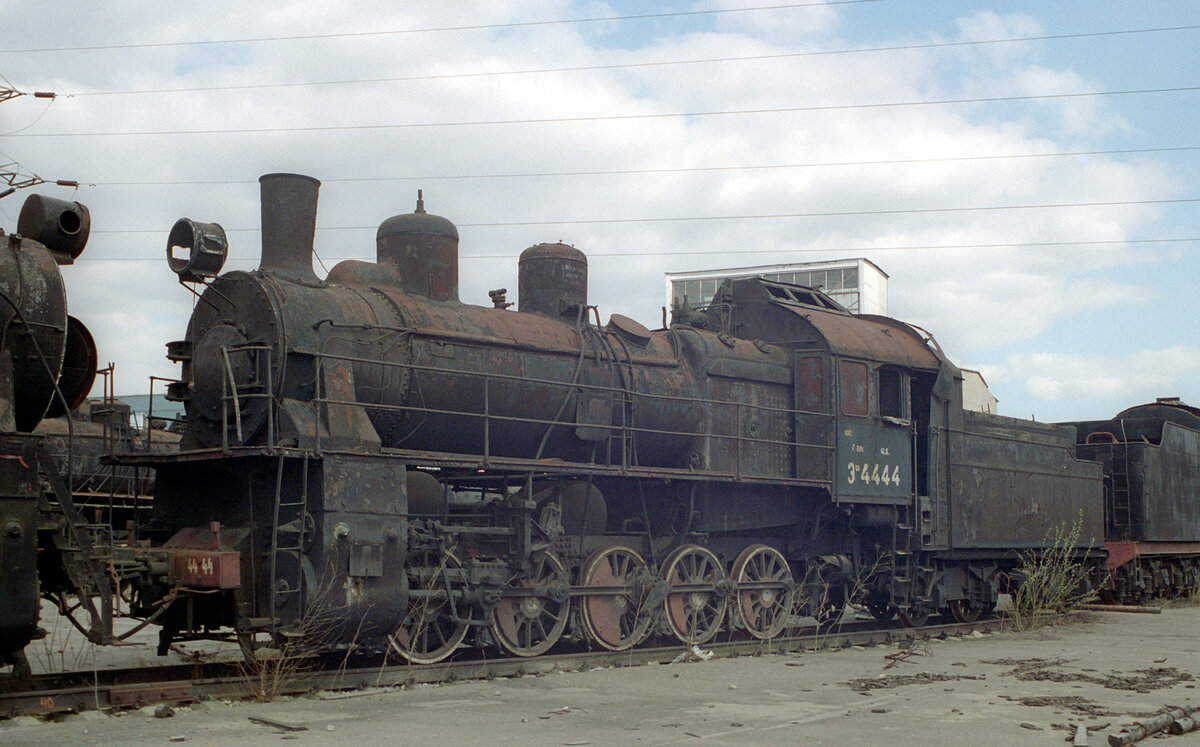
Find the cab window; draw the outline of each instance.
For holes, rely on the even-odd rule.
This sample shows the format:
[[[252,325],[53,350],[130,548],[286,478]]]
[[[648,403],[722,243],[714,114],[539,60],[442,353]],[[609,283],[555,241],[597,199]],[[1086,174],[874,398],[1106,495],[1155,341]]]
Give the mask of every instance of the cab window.
[[[800,408],[805,411],[816,412],[825,412],[824,398],[823,367],[821,358],[814,356],[806,356],[799,359],[799,372]]]
[[[868,371],[865,363],[850,361],[841,361],[839,365],[839,392],[841,403],[841,412],[846,415],[857,416],[866,416],[869,412],[869,394]]]
[[[890,417],[900,419],[905,417],[903,410],[902,381],[901,373],[898,369],[886,368],[880,368],[878,372],[879,382],[879,415],[883,417]]]

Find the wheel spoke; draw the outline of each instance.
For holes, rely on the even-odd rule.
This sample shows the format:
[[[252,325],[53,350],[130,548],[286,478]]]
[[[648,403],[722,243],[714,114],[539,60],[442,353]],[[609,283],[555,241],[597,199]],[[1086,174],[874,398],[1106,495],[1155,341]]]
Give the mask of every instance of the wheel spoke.
[[[642,607],[642,587],[639,578],[645,574],[646,566],[640,555],[630,548],[622,546],[612,546],[596,550],[584,563],[580,572],[580,586],[602,588],[611,592],[588,595],[582,599],[582,618],[587,632],[592,641],[607,649],[617,651],[628,649],[642,640],[649,631],[651,617]],[[615,587],[621,593],[611,593]]]
[[[728,602],[727,597],[717,591],[717,585],[725,578],[722,564],[711,551],[697,545],[684,545],[673,551],[664,561],[661,575],[666,582],[674,587],[686,586],[711,588],[671,592],[663,604],[669,627],[677,639],[686,644],[699,644],[710,640],[719,630]]]
[[[434,663],[450,656],[464,640],[469,627],[464,623],[455,623],[448,618],[446,600],[432,597],[425,597],[413,601],[397,629],[388,638],[391,648],[410,662],[421,664]],[[459,560],[452,552],[427,551],[410,556],[408,563],[410,587],[428,592],[441,589],[444,568],[461,568]]]
[[[736,588],[735,597],[742,620],[748,632],[755,637],[767,639],[777,636],[785,626],[795,598],[791,572],[787,562],[779,552],[770,546],[759,544],[745,548],[734,563],[732,573]]]
[[[510,588],[527,593],[503,598],[493,611],[492,630],[494,637],[501,648],[517,656],[536,656],[552,648],[561,637],[569,617],[569,598],[559,603],[550,596],[549,587],[558,580],[566,580],[565,568],[555,555],[548,551],[533,561],[530,575]],[[527,594],[533,588],[541,591],[535,595]]]

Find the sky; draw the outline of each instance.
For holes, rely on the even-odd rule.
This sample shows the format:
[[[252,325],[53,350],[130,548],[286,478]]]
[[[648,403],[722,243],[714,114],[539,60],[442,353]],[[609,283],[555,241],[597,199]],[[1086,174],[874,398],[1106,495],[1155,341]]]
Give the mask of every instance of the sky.
[[[0,52],[0,84],[16,92],[53,91],[52,101],[25,94],[0,103],[0,172],[79,182],[78,189],[44,184],[0,199],[0,227],[14,232],[21,203],[31,191],[86,204],[94,222],[88,249],[65,273],[71,309],[96,338],[101,364],[114,363],[116,393],[143,393],[151,376],[175,378],[180,368],[165,359],[165,342],[183,338],[195,295],[178,283],[165,262],[166,235],[179,217],[223,224],[230,240],[228,270],[256,268],[260,254],[258,176],[291,171],[321,179],[315,270],[321,276],[342,258],[374,260],[374,231],[385,218],[412,210],[420,188],[428,210],[456,222],[461,235],[460,298],[489,306],[487,290],[505,286],[516,297],[516,258],[529,245],[564,240],[589,255],[590,303],[655,327],[661,325],[665,273],[865,256],[889,273],[889,315],[924,327],[959,366],[981,370],[1005,415],[1051,421],[1110,417],[1125,407],[1170,395],[1200,406],[1200,328],[1194,323],[1200,237],[1200,51],[1200,4],[1191,1],[1022,3],[1014,2],[703,0],[697,2],[483,1],[204,3],[89,2],[48,23],[37,4],[0,0],[9,33]]]

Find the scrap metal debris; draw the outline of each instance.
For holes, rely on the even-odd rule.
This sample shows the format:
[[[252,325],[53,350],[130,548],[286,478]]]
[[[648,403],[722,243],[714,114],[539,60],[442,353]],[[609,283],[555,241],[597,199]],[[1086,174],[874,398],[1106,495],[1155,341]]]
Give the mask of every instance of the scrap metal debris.
[[[266,717],[252,715],[247,717],[251,722],[272,727],[287,732],[308,730],[307,726],[303,724],[292,723]]]
[[[678,655],[672,660],[671,664],[687,661],[708,661],[712,659],[715,654],[711,651],[702,650],[698,645],[693,645],[690,649],[686,650]]]
[[[1078,715],[1096,717],[1113,716],[1118,715],[1109,711],[1101,705],[1081,696],[1009,696],[1004,694],[997,696],[1028,707],[1050,707],[1068,710]]]
[[[1180,729],[1180,731],[1171,733],[1186,733],[1182,730],[1185,725],[1185,721],[1193,721],[1192,715],[1200,713],[1200,709],[1169,708],[1166,712],[1143,721],[1126,728],[1121,733],[1109,735],[1108,742],[1111,747],[1118,747],[1136,742],[1171,728]]]
[[[937,682],[963,680],[982,680],[987,678],[983,675],[955,675],[925,672],[911,675],[880,675],[876,677],[855,679],[844,683],[856,692],[863,693],[879,689],[888,689],[917,684],[926,684]]]
[[[884,656],[890,661],[883,669],[889,669],[898,664],[904,662],[908,662],[912,657],[927,655],[932,655],[928,639],[914,639],[908,647],[896,652]]]
[[[1011,676],[1021,681],[1084,682],[1115,690],[1124,690],[1146,693],[1175,686],[1179,683],[1193,681],[1195,676],[1172,667],[1152,667],[1125,673],[1113,672],[1107,675],[1089,674],[1087,670],[1077,672],[1063,671],[1061,667],[1073,660],[1063,659],[1048,660],[1036,659],[1023,660],[1001,659],[982,662],[987,664],[1013,667],[1010,671],[1003,673],[1002,676]]]

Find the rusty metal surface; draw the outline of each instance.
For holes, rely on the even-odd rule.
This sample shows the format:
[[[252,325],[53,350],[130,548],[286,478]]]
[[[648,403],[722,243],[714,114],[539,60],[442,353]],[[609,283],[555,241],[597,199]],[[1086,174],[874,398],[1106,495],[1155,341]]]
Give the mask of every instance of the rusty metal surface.
[[[57,255],[60,264],[69,264],[81,254],[89,238],[91,224],[90,213],[87,207],[77,202],[61,200],[41,195],[31,195],[23,204],[18,220],[17,233],[45,246]]]
[[[895,320],[882,317],[849,315],[808,307],[780,304],[784,308],[801,317],[815,328],[826,341],[833,354],[914,368],[935,370],[942,366],[937,356],[911,327]]]
[[[189,549],[177,549],[171,553],[172,562],[171,573],[168,578],[172,583],[191,588],[214,589],[235,589],[241,585],[240,554],[235,551],[228,551]]]
[[[4,663],[10,652],[19,651],[30,641],[36,631],[39,613],[36,552],[39,516],[37,502],[39,496],[36,451],[40,439],[32,436],[9,434],[0,436],[0,664]]]
[[[65,286],[54,258],[42,244],[13,235],[0,235],[0,293],[4,294],[6,301],[0,304],[0,325],[6,330],[4,355],[11,359],[4,364],[11,377],[11,390],[0,394],[11,403],[17,431],[31,431],[44,414],[54,395],[54,386],[61,370],[66,345],[67,311]]]
[[[564,633],[553,610],[566,610],[540,577],[551,551],[574,574],[589,552],[625,540],[656,569],[680,547],[696,544],[720,570],[753,543],[778,548],[812,587],[838,583],[860,562],[921,554],[877,572],[870,595],[914,621],[947,605],[962,617],[989,607],[990,593],[972,581],[1013,564],[1012,551],[1045,543],[1048,527],[1082,520],[1080,550],[1104,540],[1098,466],[1076,462],[1068,430],[960,412],[955,370],[926,335],[893,319],[852,316],[815,292],[752,279],[724,285],[720,300],[667,330],[652,331],[617,315],[602,327],[598,310],[586,307],[586,256],[567,245],[535,245],[521,257],[520,313],[497,295],[489,307],[458,303],[453,225],[421,211],[387,220],[378,233],[379,263],[345,262],[321,282],[309,278],[316,181],[279,176],[264,178],[264,256],[260,271],[227,273],[212,282],[196,307],[186,340],[169,349],[184,365],[184,379],[172,390],[185,400],[191,429],[178,456],[141,458],[160,469],[153,532],[181,532],[172,544],[175,579],[219,589],[217,561],[229,550],[241,553],[240,586],[172,608],[163,622],[167,634],[206,635],[205,626],[296,636],[313,610],[329,612],[331,644],[394,649],[412,661],[435,662],[453,654],[470,629],[490,625],[506,649],[531,655]],[[643,587],[616,590],[632,599],[713,592],[661,571]],[[635,642],[602,624],[600,637],[566,621],[573,637],[615,647]],[[413,516],[406,492],[412,467],[433,481]],[[203,525],[218,520],[240,532],[237,542],[204,544]],[[550,486],[590,497],[580,502],[546,500]],[[699,641],[722,625],[720,614],[709,628],[675,633]],[[516,632],[531,620],[545,621],[545,638]],[[594,504],[590,522],[562,515]],[[843,377],[847,361],[864,375]],[[581,594],[609,596],[603,584]],[[860,505],[843,513],[841,498]]]
[[[443,217],[430,214],[425,211],[422,193],[418,191],[417,206],[413,213],[394,216],[384,221],[377,229],[376,240],[378,265],[396,268],[397,285],[406,291],[436,301],[458,302],[458,232],[453,223]]]
[[[1040,547],[1054,540],[1054,531],[1067,532],[1078,525],[1078,547],[1099,549],[1104,543],[1104,507],[1099,465],[1075,458],[1071,431],[1065,428],[964,410],[963,431],[950,433],[950,525],[952,546],[956,549],[992,548],[1009,549]]]
[[[303,175],[277,173],[260,176],[262,251],[260,265],[261,270],[274,272],[293,281],[310,284],[319,283],[312,268],[313,242],[315,233],[316,205],[320,181]]]
[[[89,394],[96,378],[98,366],[98,354],[94,340],[85,325],[75,317],[67,315],[67,332],[63,363],[60,370],[58,386],[63,398],[53,397],[45,415],[49,418],[59,417],[81,406]]]
[[[1110,421],[1085,421],[1067,424],[1076,429],[1076,449],[1081,457],[1103,464],[1108,491],[1109,535],[1111,539],[1144,542],[1200,542],[1200,513],[1197,502],[1200,490],[1200,420],[1195,410],[1184,405],[1159,402],[1127,409]]]
[[[587,290],[588,272],[586,255],[574,247],[560,243],[552,244],[545,243],[532,246],[523,251],[518,262],[518,300],[520,312],[542,314],[553,317],[578,318],[587,304]]]
[[[1200,491],[1200,432],[1169,422],[1163,424],[1162,444],[1129,444],[1128,465],[1131,498],[1132,538],[1140,540],[1193,542],[1200,541],[1200,513],[1197,502]]]
[[[228,249],[228,242],[223,228],[218,223],[203,223],[184,218],[177,221],[168,235],[167,246],[168,266],[178,275],[181,282],[199,282],[217,276],[225,261]]]

